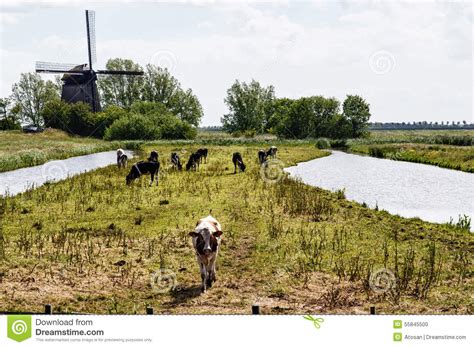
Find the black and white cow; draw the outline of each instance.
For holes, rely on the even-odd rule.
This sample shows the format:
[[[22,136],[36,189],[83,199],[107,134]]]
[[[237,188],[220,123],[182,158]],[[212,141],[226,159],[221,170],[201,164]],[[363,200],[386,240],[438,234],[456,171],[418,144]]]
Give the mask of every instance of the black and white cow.
[[[207,163],[208,149],[206,148],[200,148],[195,152],[198,153],[200,156],[200,163],[202,163],[203,158],[204,160],[204,162]]]
[[[276,146],[271,146],[269,150],[266,153],[266,157],[270,156],[274,159],[276,156],[277,150],[278,150]]]
[[[265,151],[263,150],[259,150],[258,153],[258,160],[260,165],[262,165],[266,160],[267,156]]]
[[[221,240],[222,230],[220,223],[213,217],[210,215],[199,220],[194,231],[189,233],[192,238],[192,240],[195,251],[197,262],[199,266],[202,281],[201,288],[202,292],[206,292],[207,288],[210,288],[216,280],[216,261]]]
[[[149,156],[148,161],[153,162],[158,162],[159,156],[157,151],[152,151],[150,154],[150,158]]]
[[[119,169],[122,168],[126,168],[128,159],[128,157],[125,153],[124,150],[119,148],[117,151],[117,165]]]
[[[156,182],[157,186],[159,181],[158,176],[160,167],[160,163],[157,161],[140,161],[133,165],[130,172],[126,177],[126,184],[128,185],[136,179],[145,174],[149,173],[151,177],[150,178],[150,187],[153,182],[156,174]]]
[[[174,167],[179,170],[182,170],[182,165],[180,161],[179,155],[175,152],[171,153],[171,161]]]
[[[234,175],[237,171],[236,168],[239,167],[240,171],[244,172],[246,167],[246,166],[243,162],[243,160],[241,154],[238,152],[234,152],[233,155],[232,159],[234,166]]]
[[[199,168],[201,155],[197,152],[191,154],[189,159],[186,165],[186,170],[189,171],[192,167],[195,171]]]

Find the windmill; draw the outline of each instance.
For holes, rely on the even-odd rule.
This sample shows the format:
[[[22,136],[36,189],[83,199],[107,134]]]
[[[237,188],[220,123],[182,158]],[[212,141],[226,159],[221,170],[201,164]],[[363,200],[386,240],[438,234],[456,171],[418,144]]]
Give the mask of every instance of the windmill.
[[[143,75],[143,71],[96,70],[98,71],[93,71],[93,63],[97,62],[96,53],[95,24],[95,11],[85,10],[88,51],[88,56],[89,64],[73,64],[53,63],[36,61],[36,72],[43,73],[55,73],[64,74],[61,79],[63,82],[61,96],[62,100],[69,103],[82,102],[89,104],[93,112],[99,112],[101,109],[99,96],[97,86],[97,75]]]

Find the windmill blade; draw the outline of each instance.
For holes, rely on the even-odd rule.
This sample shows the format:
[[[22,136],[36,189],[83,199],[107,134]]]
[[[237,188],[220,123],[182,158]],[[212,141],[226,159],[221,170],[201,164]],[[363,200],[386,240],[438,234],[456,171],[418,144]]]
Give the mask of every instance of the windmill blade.
[[[64,73],[79,74],[83,74],[84,64],[76,64],[58,63],[38,61],[35,64],[35,68],[36,72],[45,73]]]
[[[96,47],[95,24],[95,11],[90,10],[86,10],[86,24],[88,44],[88,51],[89,65],[92,70],[92,64],[96,63],[97,59],[96,54]]]
[[[116,70],[97,70],[96,73],[97,74],[119,75],[135,75],[140,76],[138,75],[142,75],[145,73],[142,71],[134,71]]]

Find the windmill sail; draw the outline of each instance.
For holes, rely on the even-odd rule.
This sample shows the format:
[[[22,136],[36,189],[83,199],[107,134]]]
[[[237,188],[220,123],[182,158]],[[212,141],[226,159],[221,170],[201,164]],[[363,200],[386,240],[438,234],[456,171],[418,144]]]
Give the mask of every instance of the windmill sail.
[[[96,48],[95,23],[95,11],[90,10],[86,10],[86,23],[88,43],[89,66],[92,69],[93,64],[97,63]]]
[[[73,72],[70,70],[77,70],[78,65],[79,66],[83,66],[80,64],[76,64],[58,63],[39,61],[38,60],[35,64],[35,68],[36,72],[47,73],[66,73]]]
[[[96,73],[97,74],[117,75],[135,75],[135,76],[144,74],[143,71],[136,71],[118,70],[97,70]]]

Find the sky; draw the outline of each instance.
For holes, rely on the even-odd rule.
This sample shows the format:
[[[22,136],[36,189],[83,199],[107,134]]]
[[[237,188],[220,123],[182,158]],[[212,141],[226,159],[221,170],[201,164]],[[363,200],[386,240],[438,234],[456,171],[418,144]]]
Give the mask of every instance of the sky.
[[[34,72],[35,60],[78,64],[87,62],[85,9],[96,10],[97,69],[104,68],[108,58],[128,58],[144,66],[149,63],[168,68],[185,89],[191,88],[202,104],[204,112],[201,126],[220,125],[220,118],[229,111],[224,102],[226,91],[235,80],[250,82],[253,78],[263,85],[273,85],[277,97],[295,98],[314,95],[337,98],[342,102],[347,94],[359,94],[370,103],[373,122],[451,121],[473,121],[473,5],[468,1],[328,1],[188,1],[170,2],[148,1],[44,1],[2,0],[0,7],[1,58],[0,63],[0,97],[10,96],[12,83],[18,82],[21,72]]]

